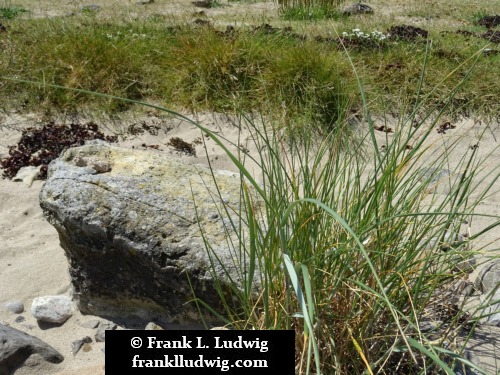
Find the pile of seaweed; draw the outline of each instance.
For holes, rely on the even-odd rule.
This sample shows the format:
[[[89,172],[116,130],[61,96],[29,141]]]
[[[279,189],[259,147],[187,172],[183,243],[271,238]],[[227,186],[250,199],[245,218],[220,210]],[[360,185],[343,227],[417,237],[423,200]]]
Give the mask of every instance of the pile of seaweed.
[[[59,156],[62,152],[68,148],[84,145],[85,141],[98,139],[110,142],[117,142],[117,136],[106,136],[98,130],[98,125],[92,122],[84,124],[56,125],[53,121],[41,128],[36,128],[30,127],[23,131],[21,138],[17,145],[13,146],[9,146],[9,156],[0,160],[0,166],[4,169],[3,173],[3,177],[13,179],[21,168],[28,166],[40,166],[40,170],[39,179],[47,179],[47,165]]]

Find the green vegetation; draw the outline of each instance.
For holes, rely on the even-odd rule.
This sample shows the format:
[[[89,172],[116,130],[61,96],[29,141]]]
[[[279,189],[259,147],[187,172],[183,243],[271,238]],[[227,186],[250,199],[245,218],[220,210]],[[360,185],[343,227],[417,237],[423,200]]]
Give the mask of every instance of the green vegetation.
[[[307,138],[290,143],[283,139],[281,131],[267,127],[261,128],[248,119],[243,119],[240,126],[250,132],[259,150],[255,158],[250,155],[231,156],[242,177],[241,202],[239,208],[224,204],[223,192],[213,193],[213,199],[223,205],[218,215],[224,216],[228,239],[235,233],[238,238],[227,243],[234,251],[235,266],[241,271],[238,280],[232,280],[232,294],[228,296],[225,288],[219,289],[226,308],[225,320],[228,326],[240,329],[294,329],[297,333],[296,363],[300,373],[343,374],[379,373],[430,374],[444,373],[453,374],[455,370],[476,367],[463,357],[464,341],[454,348],[448,344],[458,332],[470,330],[474,324],[461,309],[449,310],[444,322],[433,330],[424,332],[420,328],[427,319],[449,303],[444,296],[464,274],[459,264],[482,251],[472,251],[468,243],[500,225],[498,218],[494,225],[466,240],[450,240],[474,214],[475,207],[487,195],[491,184],[479,191],[477,174],[485,160],[477,157],[477,148],[471,148],[465,153],[455,149],[456,141],[446,148],[425,146],[440,118],[427,125],[415,119],[416,107],[411,116],[397,125],[391,142],[382,150],[376,139],[369,112],[365,118],[371,126],[367,136],[346,138],[341,125],[319,144]],[[261,184],[255,181],[241,161],[249,157],[260,166],[264,177]],[[450,167],[450,159],[455,160],[451,179],[435,179],[437,171]],[[436,188],[448,188],[449,194],[436,195]],[[434,241],[441,243],[437,249],[429,244]],[[256,293],[254,285],[259,285],[263,291]],[[201,129],[215,139],[214,133]],[[211,255],[211,243],[205,244]],[[496,170],[494,182],[500,177]]]
[[[283,7],[280,12],[281,15],[284,20],[293,21],[312,21],[326,19],[340,19],[340,14],[338,9],[329,7],[321,6],[312,6],[310,7]]]
[[[9,24],[9,32],[0,34],[0,76],[13,76],[38,82],[78,88],[141,100],[149,100],[182,108],[222,111],[245,111],[260,110],[270,114],[284,126],[329,129],[340,113],[347,113],[346,106],[356,113],[362,106],[354,77],[343,47],[347,50],[362,81],[366,83],[368,99],[376,113],[392,112],[404,102],[415,103],[421,68],[427,48],[425,39],[413,41],[389,40],[365,44],[352,42],[340,44],[336,34],[300,34],[288,29],[245,28],[229,31],[185,25],[166,26],[164,20],[154,19],[147,22],[105,23],[89,16],[75,19],[29,19],[19,23],[15,20]],[[480,53],[487,41],[478,37],[431,33],[430,56],[422,93],[429,96],[428,105],[438,104],[474,65],[473,75],[482,79],[471,79],[462,86],[447,111],[453,115],[469,113],[497,117],[499,109],[497,98],[500,94],[500,84],[494,72],[500,70],[500,55]],[[41,85],[35,88],[1,81],[2,106],[22,105],[26,108],[49,108],[56,111],[72,109],[82,105],[99,106],[103,104],[88,96]],[[123,104],[113,101],[106,104],[108,109],[124,109]],[[363,29],[364,34],[372,34],[376,29]],[[338,31],[352,33],[353,27]]]
[[[21,7],[13,6],[0,6],[0,20],[2,19],[11,20],[24,13],[28,12],[29,11]]]
[[[277,0],[277,2],[284,13],[284,14],[290,16],[295,15],[295,18],[288,18],[299,20],[323,18],[329,18],[337,14],[338,14],[338,9],[346,0]],[[309,18],[306,18],[308,14]]]

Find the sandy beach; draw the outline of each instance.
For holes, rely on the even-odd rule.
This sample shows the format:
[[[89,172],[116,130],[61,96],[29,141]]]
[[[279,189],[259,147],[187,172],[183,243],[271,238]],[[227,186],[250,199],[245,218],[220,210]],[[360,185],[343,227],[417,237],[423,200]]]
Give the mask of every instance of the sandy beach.
[[[59,245],[57,231],[44,219],[37,196],[44,181],[35,181],[31,186],[6,179],[0,179],[0,322],[35,336],[51,345],[66,358],[61,364],[53,365],[33,355],[23,368],[19,369],[15,374],[104,374],[104,343],[94,341],[95,329],[82,327],[89,321],[103,318],[92,316],[84,316],[75,309],[72,317],[62,325],[46,326],[37,322],[30,312],[31,303],[35,297],[49,295],[72,295],[67,262],[63,249]],[[450,169],[453,169],[457,156],[473,144],[480,142],[480,157],[488,157],[483,173],[485,177],[478,188],[490,183],[496,174],[488,173],[498,168],[500,128],[497,124],[476,123],[472,120],[465,120],[457,123],[457,127],[444,135],[436,133],[429,141],[430,147],[441,147],[457,140],[459,144],[453,151],[458,154],[450,155]],[[141,148],[143,144],[158,145],[158,152],[166,152],[189,163],[206,164],[205,152],[202,145],[197,146],[197,157],[180,154],[167,145],[170,138],[178,136],[189,143],[201,135],[195,126],[174,120],[150,116],[132,120],[130,125],[120,124],[125,128],[132,125],[143,129],[142,133],[119,141],[119,146]],[[16,144],[20,137],[22,127],[39,126],[42,122],[36,115],[4,117],[0,125],[0,157],[5,157],[8,151],[7,146]],[[251,155],[256,152],[255,148],[228,119],[222,116],[202,114],[196,117],[201,123],[236,144],[244,145]],[[500,216],[500,182],[496,181],[490,193],[477,208],[477,212]],[[207,141],[207,150],[216,169],[235,170],[228,158],[212,141]],[[474,244],[487,258],[490,252],[499,248],[498,231],[491,231],[480,242]],[[75,355],[71,351],[71,342],[90,336],[93,342]],[[16,300],[24,302],[25,311],[21,314],[15,314],[4,308],[5,302]],[[473,234],[495,220],[492,218],[476,218],[468,227]],[[378,139],[381,144],[386,142],[386,133],[380,132]],[[487,352],[490,357],[490,366],[495,361],[490,348]],[[232,152],[237,152],[236,146],[230,146]],[[492,341],[488,345],[500,345]]]

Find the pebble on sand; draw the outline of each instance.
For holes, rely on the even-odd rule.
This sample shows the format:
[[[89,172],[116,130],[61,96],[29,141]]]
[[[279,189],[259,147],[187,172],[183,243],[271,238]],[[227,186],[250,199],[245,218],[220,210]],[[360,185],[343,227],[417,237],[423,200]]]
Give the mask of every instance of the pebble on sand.
[[[20,301],[16,300],[12,300],[5,303],[5,308],[15,314],[21,314],[23,311],[24,313],[24,304]]]
[[[63,323],[72,316],[72,310],[73,306],[70,297],[60,295],[58,296],[48,296],[36,297],[33,301],[31,308],[32,315],[39,321],[51,323]]]

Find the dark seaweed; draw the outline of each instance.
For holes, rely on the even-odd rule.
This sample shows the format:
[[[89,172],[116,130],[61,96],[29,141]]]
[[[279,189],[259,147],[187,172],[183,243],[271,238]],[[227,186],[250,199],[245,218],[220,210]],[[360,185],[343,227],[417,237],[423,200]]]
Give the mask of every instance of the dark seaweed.
[[[446,122],[442,124],[436,129],[439,135],[440,134],[446,134],[446,131],[451,129],[455,129],[457,127],[449,122]]]
[[[185,142],[185,141],[178,137],[174,137],[172,138],[171,138],[167,144],[167,145],[171,146],[177,150],[178,152],[182,152],[189,155],[194,156],[196,156],[196,152],[194,146],[190,143]]]
[[[98,126],[95,123],[63,125],[57,125],[52,122],[40,128],[36,128],[30,127],[23,131],[21,139],[16,146],[9,146],[9,156],[0,161],[0,167],[4,169],[3,173],[3,177],[12,179],[22,167],[29,166],[41,166],[40,171],[39,179],[47,179],[47,165],[59,156],[62,152],[68,148],[84,145],[87,140],[101,139],[110,142],[117,142],[117,136],[106,136],[98,130]]]

